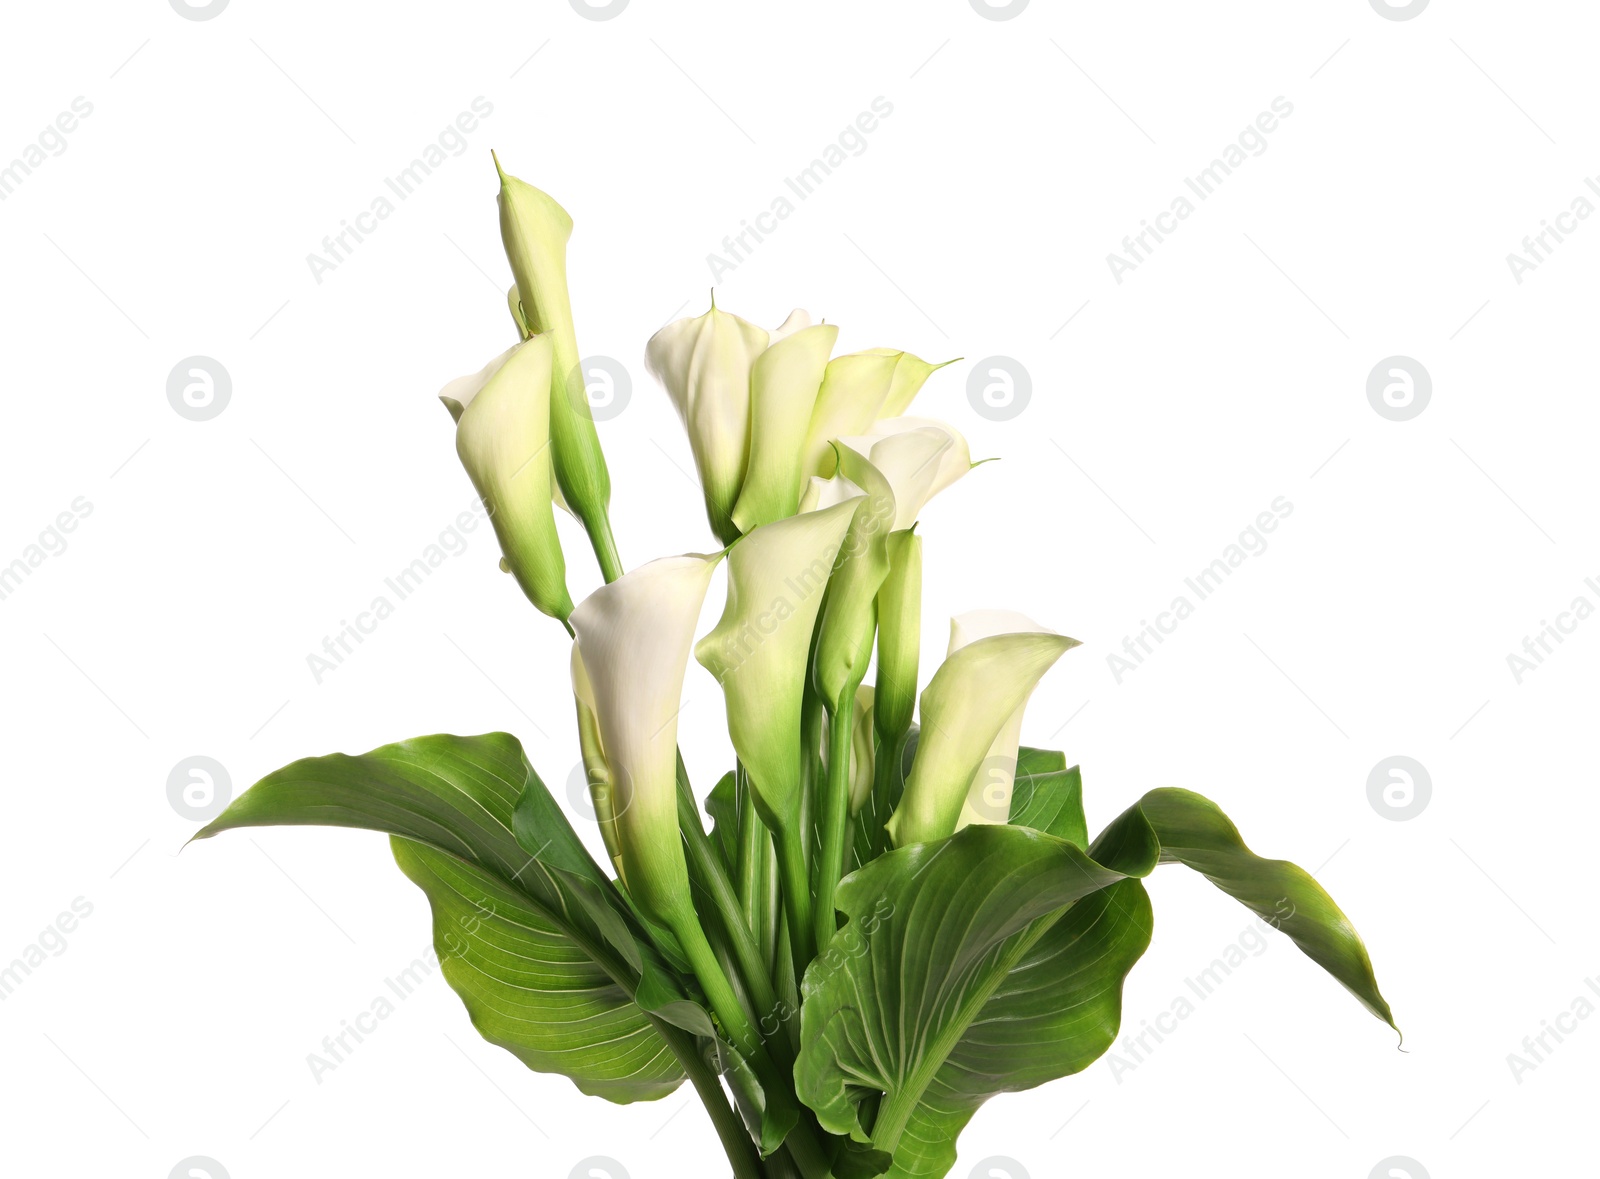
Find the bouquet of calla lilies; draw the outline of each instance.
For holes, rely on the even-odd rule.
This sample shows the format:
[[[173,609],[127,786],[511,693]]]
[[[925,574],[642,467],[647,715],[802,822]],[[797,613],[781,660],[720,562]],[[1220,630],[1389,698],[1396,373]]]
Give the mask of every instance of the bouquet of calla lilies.
[[[956,1160],[958,1135],[985,1100],[1082,1071],[1116,1039],[1123,981],[1150,941],[1153,918],[1143,879],[1160,864],[1187,865],[1281,931],[1385,1023],[1394,1024],[1360,937],[1324,889],[1293,863],[1256,857],[1217,805],[1183,789],[1155,789],[1091,839],[1078,774],[1062,754],[1021,745],[1024,708],[1041,677],[1077,642],[1013,612],[979,611],[952,619],[947,657],[919,691],[924,507],[974,467],[964,438],[946,423],[906,415],[936,365],[887,347],[833,356],[838,329],[797,311],[771,332],[718,308],[665,326],[647,343],[646,360],[687,427],[716,551],[662,557],[626,570],[611,534],[609,476],[587,400],[565,274],[571,218],[550,196],[502,172],[499,206],[517,341],[478,372],[444,387],[460,460],[490,513],[506,569],[533,605],[567,627],[577,736],[609,867],[597,864],[511,734],[421,736],[366,753],[302,759],[262,779],[198,834],[274,824],[331,824],[388,832],[399,868],[428,895],[441,968],[481,1034],[537,1071],[564,1073],[584,1092],[619,1103],[658,1100],[689,1080],[703,1102],[737,1179],[945,1176]],[[690,655],[714,675],[723,690],[732,763],[701,804],[677,746],[677,716]],[[582,522],[606,583],[574,607],[553,514],[559,506]],[[725,563],[726,601],[719,623],[696,641],[695,628],[718,565]],[[691,1160],[683,1173],[717,1174],[710,1160]]]

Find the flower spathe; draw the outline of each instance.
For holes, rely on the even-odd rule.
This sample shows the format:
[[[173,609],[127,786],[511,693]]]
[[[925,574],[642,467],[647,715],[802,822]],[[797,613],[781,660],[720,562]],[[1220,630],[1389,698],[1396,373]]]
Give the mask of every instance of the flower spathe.
[[[840,437],[839,441],[867,458],[887,479],[895,495],[895,515],[890,530],[898,532],[913,526],[928,501],[966,474],[973,466],[965,437],[948,424],[929,418],[902,416],[878,421],[864,435]]]
[[[627,801],[615,811],[616,834],[629,892],[643,911],[672,928],[695,920],[678,822],[676,793],[677,725],[683,682],[696,624],[719,555],[691,554],[655,560],[596,590],[570,613],[578,653],[592,693],[592,705],[615,797]]]
[[[801,714],[807,663],[814,627],[841,545],[856,510],[856,501],[849,501],[757,527],[731,547],[728,559],[728,589],[725,609],[718,625],[696,645],[695,658],[717,678],[725,695],[729,733],[735,751],[747,771],[765,820],[776,830],[791,830],[799,815],[801,782]]]
[[[565,563],[555,527],[551,502],[552,470],[548,413],[552,350],[549,336],[535,336],[498,355],[476,374],[453,381],[439,395],[457,421],[456,448],[461,461],[489,513],[508,568],[529,599],[543,612],[564,621],[573,609],[565,582]]]
[[[921,696],[921,731],[916,755],[899,805],[886,826],[897,847],[944,838],[970,822],[1007,822],[1023,709],[1040,679],[1062,654],[1079,642],[1048,630],[1021,615],[1002,611],[981,611],[953,618],[949,653]]]
[[[703,316],[676,321],[659,330],[646,345],[646,365],[667,391],[687,430],[713,531],[723,543],[731,543],[739,534],[731,519],[746,474],[751,410],[750,383],[754,361],[768,347],[769,332],[713,305]]]
[[[874,348],[835,357],[828,364],[804,444],[804,470],[807,475],[829,476],[836,469],[830,443],[839,437],[863,434],[879,419],[902,416],[929,376],[944,364],[931,364],[905,351],[886,348]]]
[[[769,347],[756,358],[751,372],[751,409],[748,468],[731,519],[742,532],[793,515],[798,507],[804,472],[802,447],[838,328],[827,324],[811,325],[805,312],[796,310],[773,337]]]
[[[610,493],[609,474],[584,389],[567,277],[567,245],[574,225],[568,212],[548,194],[503,171],[496,156],[494,163],[501,182],[498,203],[503,246],[515,280],[507,299],[519,331],[526,335],[550,335],[552,348],[552,391],[548,403],[552,462],[556,487],[569,508],[584,524],[604,563],[614,563],[608,513]]]
[[[627,796],[619,797],[606,759],[595,706],[594,692],[577,646],[573,643],[570,665],[582,764],[601,836],[619,878],[625,881],[626,875],[616,817],[619,811],[626,810],[630,800]]]
[[[647,366],[666,388],[687,430],[714,533],[726,544],[756,527],[793,515],[799,508],[807,477],[835,473],[834,441],[869,433],[880,418],[899,418],[932,372],[940,367],[901,350],[878,347],[829,359],[839,331],[834,325],[813,323],[808,313],[797,309],[773,333],[714,306],[705,315],[674,321],[653,335],[646,349]]]

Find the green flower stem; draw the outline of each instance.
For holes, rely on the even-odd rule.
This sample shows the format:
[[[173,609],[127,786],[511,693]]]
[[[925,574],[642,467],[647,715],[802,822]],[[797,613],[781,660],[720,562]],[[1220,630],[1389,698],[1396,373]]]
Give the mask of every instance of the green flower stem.
[[[737,965],[742,984],[753,1006],[753,1019],[764,1024],[770,1023],[769,1015],[780,1011],[770,974],[756,939],[745,919],[736,893],[704,830],[684,766],[680,756],[677,781],[679,823],[684,839],[690,873],[711,899]],[[772,1037],[784,1046],[778,1057],[792,1064],[786,1038]]]
[[[759,1075],[786,1075],[792,1068],[792,1061],[781,1072],[775,1069],[754,1025],[750,1023],[699,924],[693,921],[683,921],[675,931],[690,961],[691,966],[729,1041],[756,1066]],[[811,1127],[803,1119],[790,1132],[784,1143],[806,1179],[829,1179],[829,1165]]]
[[[747,773],[742,765],[736,765],[736,791],[738,803],[738,832],[736,886],[741,910],[753,934],[759,929],[759,908],[761,901],[761,878],[760,842],[766,835],[766,830],[756,813],[753,792]]]
[[[792,1051],[797,1055],[800,1047],[800,1024],[799,1015],[801,1004],[797,974],[794,964],[792,939],[788,935],[788,919],[779,898],[774,909],[778,917],[776,929],[776,962],[774,968],[774,981],[779,990],[779,1015],[785,1022]]]
[[[673,929],[689,960],[691,968],[730,1043],[746,1058],[753,1061],[765,1057],[766,1053],[754,1024],[745,1010],[698,921],[692,918],[675,922]]]
[[[812,897],[808,869],[800,832],[789,830],[774,833],[784,903],[786,923],[789,935],[795,978],[802,978],[806,968],[815,956]]]
[[[842,693],[829,718],[829,753],[826,782],[822,800],[822,844],[817,875],[817,892],[814,912],[815,936],[818,954],[825,952],[837,927],[834,905],[834,895],[843,872],[845,839],[848,829],[850,764],[852,748],[852,703],[856,688],[852,684]]]
[[[708,1113],[733,1171],[733,1179],[768,1179],[755,1146],[742,1120],[731,1106],[717,1074],[699,1053],[694,1040],[688,1033],[656,1017],[648,1018],[673,1052],[695,1089]]]
[[[608,511],[604,509],[583,521],[606,584],[612,583],[620,578],[624,571],[615,543]]]
[[[801,1119],[785,1141],[785,1149],[804,1179],[831,1179],[831,1166],[822,1150],[815,1132],[816,1124],[807,1110],[802,1113]]]
[[[769,964],[769,975],[776,984],[779,974],[778,949],[778,927],[782,911],[782,900],[774,848],[770,833],[760,826],[758,883],[759,893],[758,922],[754,931],[764,960]]]
[[[871,800],[875,822],[870,826],[871,852],[874,858],[890,849],[890,841],[884,825],[888,819],[891,807],[891,795],[896,775],[901,775],[905,749],[909,739],[908,733],[902,735],[891,743],[879,743],[876,749],[873,786]]]

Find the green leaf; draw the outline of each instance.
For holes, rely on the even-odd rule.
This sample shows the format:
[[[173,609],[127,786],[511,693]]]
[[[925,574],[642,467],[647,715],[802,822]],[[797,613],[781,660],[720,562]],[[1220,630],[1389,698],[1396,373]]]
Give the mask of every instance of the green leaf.
[[[340,754],[300,760],[263,778],[195,836],[199,840],[242,826],[325,825],[379,830],[399,838],[394,849],[402,870],[425,891],[433,907],[436,945],[447,976],[485,1038],[516,1053],[530,1068],[567,1074],[582,1090],[620,1102],[658,1098],[672,1091],[685,1076],[634,994],[662,1019],[696,1030],[692,1005],[652,947],[633,937],[627,907],[613,902],[609,885],[526,760],[515,737],[497,733],[474,737],[440,735],[413,739],[356,756]],[[515,826],[538,852],[532,856],[519,845]]]
[[[831,948],[806,973],[797,1088],[824,1128],[894,1154],[893,1177],[943,1174],[954,1157],[954,1136],[984,1100],[1003,1090],[1027,1088],[1082,1068],[1108,1046],[1116,1030],[1122,980],[1149,940],[1148,904],[1138,886],[1102,893],[1124,875],[1101,866],[1067,840],[1023,827],[973,825],[944,840],[901,848],[874,860],[841,882],[836,904],[848,919]],[[872,1091],[883,1095],[871,1125],[862,1123],[863,1101]],[[1066,913],[1082,915],[1062,925],[1061,911],[1091,895],[1096,900]]]
[[[996,1093],[1021,1091],[1086,1069],[1114,1043],[1120,1025],[1123,981],[1149,944],[1153,923],[1149,898],[1141,882],[1130,878],[1075,903],[1011,969],[954,1050],[913,1113],[896,1151],[892,1179],[910,1179],[945,1175],[956,1159],[955,1141],[979,1106]]]
[[[731,878],[735,876],[738,854],[739,828],[738,805],[735,774],[730,770],[717,782],[705,800],[704,809],[713,822],[710,841],[722,862],[724,870]]]
[[[502,881],[450,855],[397,836],[391,840],[399,868],[426,894],[432,907],[435,944],[446,980],[461,998],[476,1029],[489,1042],[510,1051],[532,1070],[566,1074],[582,1092],[621,1103],[662,1098],[676,1089],[684,1075],[670,1049],[626,991],[612,979],[552,921]]]
[[[1352,924],[1329,895],[1307,871],[1288,861],[1261,859],[1245,845],[1236,827],[1215,803],[1191,791],[1170,788],[1151,791],[1104,830],[1089,850],[1098,861],[1107,862],[1155,842],[1162,863],[1181,863],[1197,871],[1291,939],[1306,954],[1343,985],[1374,1014],[1397,1031],[1389,1004],[1380,993],[1368,952]]]
[[[1087,827],[1082,804],[1082,781],[1079,767],[1066,768],[1064,754],[1022,746],[1019,751],[1009,821],[1010,825],[1030,827],[1064,839],[1081,848],[1088,847]]]
[[[1323,889],[1301,868],[1253,855],[1215,804],[1183,790],[1156,790],[1116,821],[1084,853],[1080,776],[1057,754],[1026,750],[1018,770],[1033,780],[1026,797],[1016,798],[1011,825],[973,825],[946,839],[899,849],[867,864],[841,883],[837,904],[848,920],[831,950],[806,973],[797,1087],[825,1129],[893,1153],[890,1179],[944,1176],[955,1159],[955,1140],[981,1103],[998,1092],[1025,1089],[1081,1070],[1110,1047],[1118,1030],[1122,981],[1148,944],[1151,928],[1149,900],[1139,880],[1161,862],[1184,863],[1198,870],[1289,936],[1387,1022],[1391,1020],[1360,939]]]

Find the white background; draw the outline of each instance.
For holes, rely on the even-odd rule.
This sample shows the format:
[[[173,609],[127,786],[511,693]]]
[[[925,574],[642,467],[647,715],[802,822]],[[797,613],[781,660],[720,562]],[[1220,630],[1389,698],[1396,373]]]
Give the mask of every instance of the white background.
[[[9,6],[0,108],[0,162],[18,154],[81,95],[94,110],[0,205],[7,417],[0,443],[0,564],[19,556],[79,496],[93,510],[0,607],[9,770],[0,854],[0,963],[22,954],[78,896],[94,910],[0,1006],[5,1174],[165,1176],[185,1156],[214,1157],[234,1177],[565,1175],[586,1156],[614,1158],[633,1179],[722,1173],[710,1126],[686,1089],[657,1104],[609,1107],[481,1042],[437,975],[319,1085],[306,1061],[427,944],[427,908],[375,834],[310,829],[239,833],[177,853],[196,826],[167,803],[168,771],[193,754],[217,758],[238,790],[289,759],[438,731],[515,731],[559,797],[577,756],[561,629],[526,606],[482,530],[320,685],[306,659],[470,502],[436,390],[510,342],[489,150],[572,211],[572,289],[583,351],[620,358],[634,378],[628,410],[603,426],[624,561],[710,546],[685,437],[641,363],[644,340],[668,318],[705,310],[708,257],[880,95],[894,112],[717,290],[719,305],[773,327],[796,304],[841,325],[840,351],[887,344],[957,363],[933,377],[918,404],[996,457],[928,509],[925,671],[936,665],[951,612],[1007,605],[1082,639],[1035,695],[1024,736],[1082,762],[1092,829],[1156,785],[1187,785],[1219,800],[1258,850],[1314,868],[1365,936],[1407,1048],[1281,938],[1242,967],[1142,1064],[1116,1078],[1109,1066],[986,1106],[964,1137],[957,1170],[1021,1176],[1296,1175],[1364,1179],[1389,1155],[1417,1160],[1410,1179],[1578,1172],[1579,1129],[1592,1119],[1600,1020],[1588,1020],[1518,1082],[1506,1061],[1600,974],[1592,905],[1596,622],[1585,623],[1519,685],[1505,658],[1600,575],[1592,518],[1594,267],[1600,224],[1585,222],[1519,285],[1505,261],[1597,173],[1592,5],[1437,1],[1413,21],[1383,20],[1366,1],[1030,5],[1012,20],[983,20],[966,1],[790,6],[636,1],[612,21],[585,20],[564,0],[421,6],[234,2],[214,20],[184,20],[165,2]],[[1249,925],[1247,913],[1197,879],[1168,868],[1153,882],[1157,938],[1126,988],[1125,1027],[1154,1018]],[[1120,684],[1105,660],[1280,495],[1294,506],[1269,543]],[[305,260],[480,95],[494,112],[350,258],[316,282]],[[1294,114],[1120,285],[1105,260],[1281,95]],[[683,741],[702,792],[728,764],[715,682],[692,666]],[[1366,400],[1368,371],[1398,353],[1430,371],[1433,399],[1414,421],[1387,421]],[[974,360],[1012,356],[1032,375],[1032,401],[1009,422],[976,414],[965,391]],[[1397,823],[1368,803],[1368,771],[1394,753],[1426,765],[1434,793],[1421,816]],[[233,397],[214,420],[188,421],[167,403],[168,372],[196,353],[226,366]],[[574,597],[598,583],[582,534],[563,522]]]

